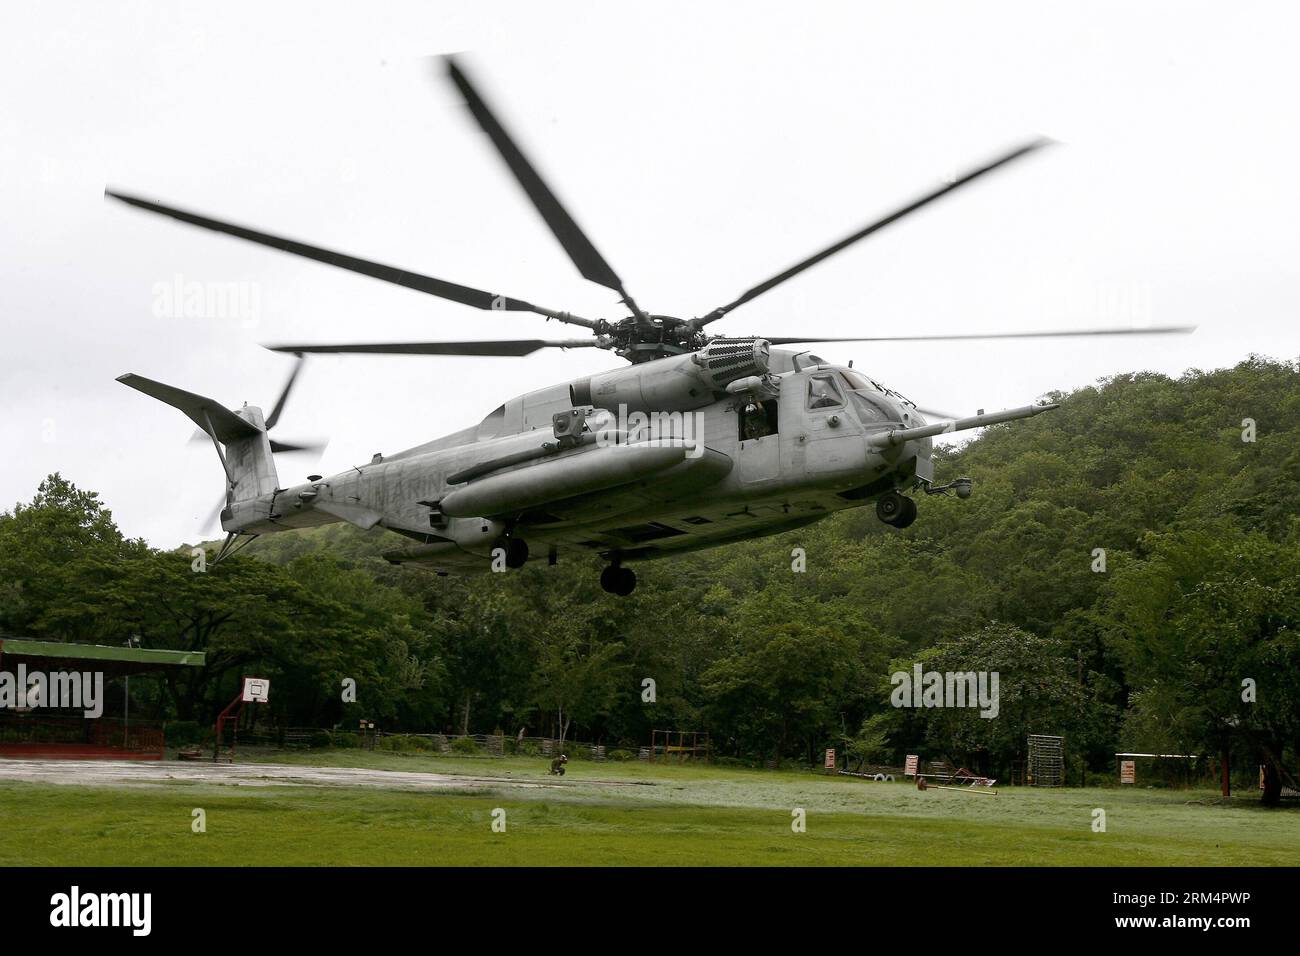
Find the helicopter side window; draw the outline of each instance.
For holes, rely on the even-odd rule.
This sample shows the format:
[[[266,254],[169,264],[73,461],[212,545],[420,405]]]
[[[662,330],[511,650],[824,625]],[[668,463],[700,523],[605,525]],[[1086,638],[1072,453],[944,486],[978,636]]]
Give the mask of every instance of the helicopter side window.
[[[808,408],[813,409],[827,408],[842,406],[844,402],[843,394],[833,378],[829,375],[818,375],[810,379],[808,391]]]
[[[740,441],[744,441],[762,438],[777,433],[777,417],[778,403],[774,399],[761,402],[748,401],[739,408]]]

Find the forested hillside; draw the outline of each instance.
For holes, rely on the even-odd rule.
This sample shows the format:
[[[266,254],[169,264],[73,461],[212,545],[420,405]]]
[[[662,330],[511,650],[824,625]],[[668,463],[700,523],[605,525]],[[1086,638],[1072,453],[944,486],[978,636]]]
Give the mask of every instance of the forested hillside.
[[[323,727],[368,715],[390,729],[555,733],[561,713],[567,736],[610,743],[646,743],[652,727],[708,730],[719,753],[747,759],[811,759],[847,734],[858,754],[887,761],[918,750],[1001,772],[1023,751],[1026,732],[1064,734],[1095,769],[1106,769],[1118,749],[1235,754],[1241,768],[1260,762],[1295,770],[1300,743],[1300,364],[1253,358],[1231,369],[1183,375],[1128,374],[1054,398],[1059,411],[991,429],[936,462],[939,481],[965,474],[976,480],[971,499],[922,498],[918,522],[905,531],[885,527],[868,507],[791,534],[638,567],[640,587],[623,600],[600,591],[596,560],[550,568],[536,561],[519,572],[457,580],[389,566],[376,556],[398,539],[344,525],[264,537],[231,562],[194,574],[188,549],[164,554],[122,537],[103,503],[70,483],[82,476],[50,476],[32,501],[0,516],[0,633],[110,644],[138,633],[146,646],[206,649],[211,667],[190,683],[157,686],[147,705],[162,715],[206,720],[230,696],[241,672],[272,676],[277,720]],[[896,709],[890,705],[890,674],[919,662],[928,670],[998,670],[1003,704],[998,719],[982,719],[973,711]],[[359,702],[342,704],[337,690],[345,676],[357,679]],[[657,684],[654,704],[641,700],[645,677]],[[806,572],[792,570],[795,548],[806,553]]]

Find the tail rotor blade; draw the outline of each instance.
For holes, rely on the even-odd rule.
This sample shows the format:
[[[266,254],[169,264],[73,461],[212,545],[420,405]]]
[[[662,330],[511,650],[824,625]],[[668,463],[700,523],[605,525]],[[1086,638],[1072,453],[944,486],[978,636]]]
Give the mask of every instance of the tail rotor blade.
[[[271,439],[269,444],[273,453],[288,452],[302,452],[321,453],[328,445],[328,440],[301,443],[285,442]]]
[[[284,408],[288,398],[305,361],[305,356],[297,352],[297,361],[279,397],[270,414],[265,420],[265,425],[268,431],[275,427]]]
[[[211,529],[220,527],[220,518],[222,511],[227,507],[227,498],[222,496],[215,507],[208,515],[200,529],[200,533],[206,533]]]
[[[269,432],[276,427],[305,362],[306,358],[302,351],[295,349],[289,349],[283,351],[293,351],[297,359],[294,367],[274,407],[265,421],[266,430]],[[291,452],[300,452],[321,453],[327,445],[328,441],[317,441],[297,442],[283,441],[271,438],[269,442],[272,453]]]

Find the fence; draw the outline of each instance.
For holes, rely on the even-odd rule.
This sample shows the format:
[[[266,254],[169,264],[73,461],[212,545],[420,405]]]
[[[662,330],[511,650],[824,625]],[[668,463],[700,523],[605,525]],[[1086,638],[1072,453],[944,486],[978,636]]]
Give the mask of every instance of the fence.
[[[0,744],[16,752],[28,751],[37,752],[42,746],[68,749],[83,748],[122,751],[161,756],[164,748],[163,728],[154,722],[108,718],[89,719],[73,717],[26,716],[18,718],[0,720]]]

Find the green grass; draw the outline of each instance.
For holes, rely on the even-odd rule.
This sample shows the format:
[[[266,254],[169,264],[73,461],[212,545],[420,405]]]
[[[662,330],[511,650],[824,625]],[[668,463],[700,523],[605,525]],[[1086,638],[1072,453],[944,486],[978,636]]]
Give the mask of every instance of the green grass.
[[[667,865],[1291,865],[1300,855],[1300,817],[1295,809],[1265,810],[1248,796],[1223,805],[1211,791],[1000,788],[997,795],[973,795],[793,772],[574,761],[558,789],[522,790],[486,783],[472,790],[424,791],[362,787],[257,786],[173,783],[111,788],[12,783],[0,784],[0,813],[7,822],[0,840],[0,865],[367,865],[531,865],[564,864]],[[337,751],[245,754],[243,758],[280,763],[359,767],[549,781],[541,758],[484,759]],[[807,810],[807,832],[791,832],[791,809]],[[207,833],[191,832],[192,809],[206,811]],[[1107,833],[1092,832],[1093,808],[1106,810]],[[492,810],[506,810],[506,833],[492,833]]]

